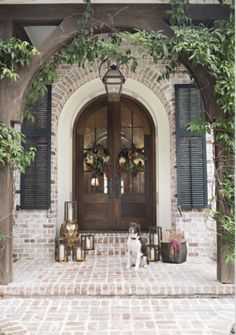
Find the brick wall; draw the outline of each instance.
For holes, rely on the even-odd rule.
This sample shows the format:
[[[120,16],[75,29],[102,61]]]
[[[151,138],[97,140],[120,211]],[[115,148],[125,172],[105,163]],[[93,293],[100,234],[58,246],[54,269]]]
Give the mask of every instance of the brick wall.
[[[51,195],[52,203],[49,211],[41,210],[20,210],[15,212],[14,237],[14,257],[17,258],[23,257],[28,258],[35,257],[46,258],[54,256],[54,240],[56,233],[57,205],[57,130],[59,117],[64,105],[73,92],[74,92],[83,84],[98,77],[98,64],[94,63],[93,65],[85,64],[84,69],[79,69],[77,65],[69,65],[63,64],[58,67],[58,79],[53,87],[52,102],[52,141],[51,150],[52,154],[51,165]],[[157,65],[152,64],[150,60],[147,59],[140,62],[136,72],[132,73],[129,68],[125,67],[121,69],[125,76],[141,82],[154,92],[159,98],[165,108],[169,121],[170,126],[171,168],[171,204],[172,224],[184,231],[189,244],[189,256],[206,256],[215,257],[216,250],[215,237],[215,223],[210,219],[205,223],[206,210],[183,211],[180,215],[177,209],[176,188],[176,158],[175,125],[174,94],[174,84],[186,83],[190,83],[190,78],[184,73],[183,68],[180,68],[177,74],[173,75],[170,80],[159,83],[156,80],[157,76],[164,69],[163,64]],[[212,139],[208,135],[207,142],[208,180],[209,200],[211,197],[213,186],[213,176]],[[19,190],[19,177],[16,175],[16,190]],[[19,194],[16,194],[15,200],[16,204],[19,202]]]

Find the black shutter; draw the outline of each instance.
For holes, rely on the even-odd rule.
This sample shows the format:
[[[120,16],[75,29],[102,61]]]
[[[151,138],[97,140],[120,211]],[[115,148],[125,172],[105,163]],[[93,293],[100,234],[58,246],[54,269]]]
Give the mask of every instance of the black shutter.
[[[50,193],[51,155],[51,86],[48,86],[47,92],[44,96],[39,98],[37,102],[31,109],[37,118],[33,124],[31,121],[24,121],[22,125],[22,132],[25,134],[27,142],[27,146],[33,146],[37,148],[36,157],[34,162],[27,170],[25,174],[21,174],[21,202],[20,207],[23,209],[49,209],[51,200]]]
[[[194,85],[190,84],[186,85],[175,85],[176,120],[176,135],[177,169],[177,190],[178,204],[182,209],[203,208],[207,207],[207,192],[206,147],[206,133],[201,134],[189,131],[186,128],[186,124],[199,117],[205,112],[203,101],[201,97],[200,92]]]

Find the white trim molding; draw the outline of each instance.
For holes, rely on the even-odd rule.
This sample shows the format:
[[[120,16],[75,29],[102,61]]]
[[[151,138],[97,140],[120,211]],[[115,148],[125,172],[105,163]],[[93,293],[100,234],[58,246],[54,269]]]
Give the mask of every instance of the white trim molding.
[[[124,94],[132,97],[142,103],[144,107],[148,110],[153,120],[156,132],[156,173],[157,187],[156,191],[157,195],[157,225],[162,226],[163,230],[171,228],[171,170],[170,147],[170,126],[166,111],[161,101],[155,93],[143,84],[133,79],[127,79],[123,89]],[[73,134],[73,125],[78,114],[88,102],[97,97],[104,94],[104,87],[100,79],[96,78],[79,87],[69,98],[66,102],[59,117],[58,128],[58,138],[57,142],[58,148],[58,178],[57,182],[58,198],[58,207],[57,226],[60,226],[64,219],[64,202],[72,199],[72,156]]]

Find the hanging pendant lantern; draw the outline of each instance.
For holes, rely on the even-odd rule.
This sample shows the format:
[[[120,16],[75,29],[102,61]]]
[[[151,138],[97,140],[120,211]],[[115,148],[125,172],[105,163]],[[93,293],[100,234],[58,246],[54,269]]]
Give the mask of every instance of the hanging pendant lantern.
[[[108,101],[111,102],[119,102],[123,84],[124,84],[125,80],[125,78],[119,69],[118,65],[112,64],[105,74],[102,79],[103,83],[104,83],[107,95]]]

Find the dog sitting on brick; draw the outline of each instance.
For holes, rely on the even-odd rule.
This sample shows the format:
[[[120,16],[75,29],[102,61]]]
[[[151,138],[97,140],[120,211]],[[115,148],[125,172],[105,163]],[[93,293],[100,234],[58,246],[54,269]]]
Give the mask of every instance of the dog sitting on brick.
[[[149,262],[148,263],[147,250],[147,246],[141,238],[141,233],[140,224],[133,222],[129,224],[129,228],[127,244],[128,259],[127,260],[127,269],[131,267],[131,266],[135,266],[136,271],[142,264],[145,268]]]

